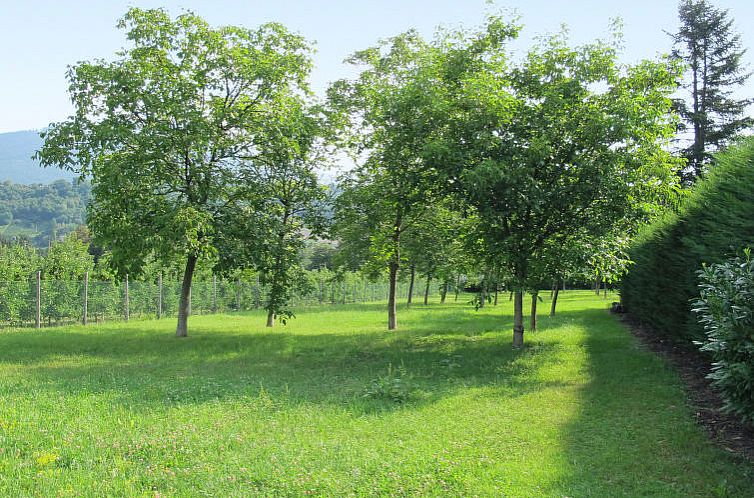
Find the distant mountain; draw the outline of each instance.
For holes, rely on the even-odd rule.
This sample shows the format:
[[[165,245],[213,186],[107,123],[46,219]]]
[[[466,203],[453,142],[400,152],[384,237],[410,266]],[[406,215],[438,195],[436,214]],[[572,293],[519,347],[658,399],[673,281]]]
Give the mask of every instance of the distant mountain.
[[[70,180],[77,177],[73,173],[56,168],[42,168],[37,161],[30,158],[41,145],[42,141],[37,131],[17,131],[19,132],[0,133],[0,181],[10,181],[15,183],[28,184],[40,183],[47,184],[59,179]]]

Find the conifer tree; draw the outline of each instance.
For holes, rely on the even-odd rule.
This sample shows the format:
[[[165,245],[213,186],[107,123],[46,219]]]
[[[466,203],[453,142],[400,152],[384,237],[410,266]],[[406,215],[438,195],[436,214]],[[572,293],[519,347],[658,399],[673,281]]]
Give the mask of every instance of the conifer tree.
[[[734,137],[754,123],[751,117],[746,115],[746,108],[753,100],[749,98],[737,99],[734,95],[735,90],[743,85],[751,74],[744,65],[743,59],[746,49],[742,47],[740,36],[734,29],[734,21],[727,10],[717,8],[706,0],[682,0],[678,7],[680,27],[677,33],[671,35],[674,41],[673,55],[684,62],[687,67],[687,74],[683,86],[687,91],[686,98],[676,100],[676,108],[682,120],[682,132],[687,131],[691,143],[681,151],[688,161],[683,177],[688,183],[703,174],[708,167],[713,153],[722,148]]]

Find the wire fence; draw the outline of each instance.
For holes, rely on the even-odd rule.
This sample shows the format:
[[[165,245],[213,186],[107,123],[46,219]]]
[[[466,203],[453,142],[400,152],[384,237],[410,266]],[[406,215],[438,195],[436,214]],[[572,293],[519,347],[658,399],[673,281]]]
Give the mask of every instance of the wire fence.
[[[80,280],[44,280],[39,275],[27,281],[0,281],[0,328],[17,327],[41,327],[75,323],[99,323],[115,320],[128,320],[132,318],[159,318],[176,316],[182,282],[158,279],[157,281],[92,281],[87,278]],[[191,291],[191,315],[248,311],[264,307],[267,300],[268,287],[252,282],[214,277],[208,280],[193,281]],[[343,280],[311,277],[307,291],[294,292],[290,302],[291,309],[313,306],[385,301],[388,297],[388,282],[372,282],[357,274]],[[409,286],[407,282],[399,282],[396,289],[397,299],[407,300]],[[424,284],[414,287],[414,299],[419,300],[424,291]],[[430,287],[433,296],[439,294],[439,286],[435,284]]]

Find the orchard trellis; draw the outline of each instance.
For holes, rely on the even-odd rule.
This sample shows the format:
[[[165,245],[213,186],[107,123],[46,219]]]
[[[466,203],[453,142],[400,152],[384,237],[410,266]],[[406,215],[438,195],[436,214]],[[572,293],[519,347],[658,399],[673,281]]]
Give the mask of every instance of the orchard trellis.
[[[160,277],[153,281],[143,281],[126,278],[111,281],[91,280],[88,273],[78,280],[46,280],[40,271],[27,281],[0,281],[0,327],[41,327],[72,323],[93,324],[116,320],[128,320],[134,318],[157,318],[177,316],[181,282]],[[191,314],[227,313],[263,309],[269,296],[269,286],[261,285],[257,279],[245,280],[214,276],[210,279],[193,281],[191,292]],[[290,303],[297,308],[312,306],[386,301],[388,294],[388,282],[371,281],[356,273],[349,273],[337,279],[332,279],[332,273],[313,271],[307,274],[309,285],[308,291],[294,293]],[[398,283],[398,296],[403,299],[407,298],[410,284],[406,281]],[[432,295],[437,295],[441,289],[436,285],[432,287]]]

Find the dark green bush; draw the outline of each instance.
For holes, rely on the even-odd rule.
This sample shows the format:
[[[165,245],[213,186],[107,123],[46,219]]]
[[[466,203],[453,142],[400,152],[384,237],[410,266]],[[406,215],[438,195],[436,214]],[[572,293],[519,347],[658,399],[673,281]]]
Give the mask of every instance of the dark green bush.
[[[696,273],[703,265],[718,263],[734,255],[744,247],[754,245],[754,138],[748,138],[717,157],[716,165],[706,179],[698,183],[677,213],[669,213],[657,220],[642,232],[629,250],[629,256],[634,262],[621,285],[622,301],[633,315],[663,335],[683,340],[701,340],[704,336],[703,328],[691,312],[691,302],[698,294]]]
[[[721,391],[725,404],[725,409],[738,415],[748,422],[754,422],[754,265],[750,251],[746,250],[745,257],[732,259],[724,263],[709,266],[700,271],[700,297],[694,304],[694,309],[704,327],[706,339],[699,343],[702,351],[711,352],[714,361],[712,371],[708,377],[713,380],[713,385]]]

